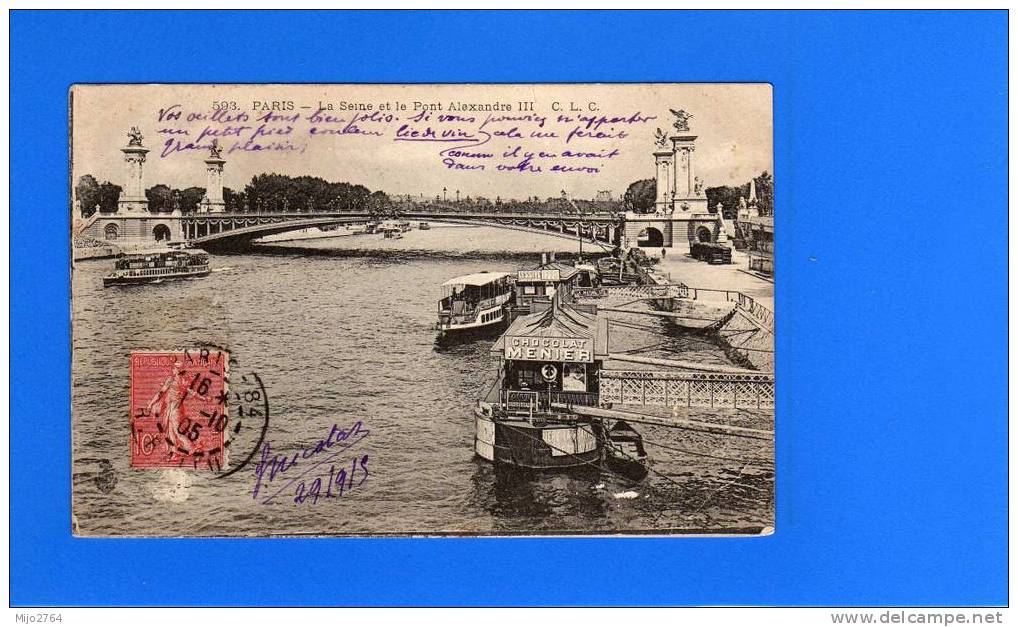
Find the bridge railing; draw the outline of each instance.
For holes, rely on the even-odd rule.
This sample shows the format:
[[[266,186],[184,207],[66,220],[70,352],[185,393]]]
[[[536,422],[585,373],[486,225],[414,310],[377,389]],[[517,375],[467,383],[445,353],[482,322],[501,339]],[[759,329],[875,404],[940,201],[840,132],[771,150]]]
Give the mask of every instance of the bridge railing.
[[[382,220],[407,216],[458,215],[478,215],[527,218],[532,217],[590,218],[601,220],[621,220],[620,214],[608,211],[586,211],[582,212],[520,207],[505,208],[495,207],[474,207],[428,206],[427,207],[405,208],[380,212],[371,212],[363,209],[343,208],[330,209],[326,211],[248,211],[208,214],[188,214],[183,218],[243,217],[298,217],[311,218],[317,216],[341,215],[371,218]]]
[[[648,406],[773,409],[775,395],[773,375],[768,373],[752,374],[733,374],[727,373],[600,370],[599,377],[601,402]]]
[[[687,287],[685,298],[710,300],[712,299],[735,303],[744,313],[770,332],[774,332],[774,314],[769,308],[761,304],[750,296],[742,292],[733,290],[724,290],[709,288],[699,288]]]
[[[667,285],[638,285],[604,286],[593,288],[573,288],[573,297],[580,298],[597,299],[612,296],[619,296],[633,298],[687,298],[691,288],[680,283]]]
[[[773,334],[774,328],[774,315],[771,310],[743,292],[708,288],[694,288],[681,283],[605,286],[593,288],[574,288],[572,292],[574,298],[583,299],[599,299],[615,296],[631,298],[674,298],[698,300],[721,300],[734,303],[749,317]]]
[[[728,292],[728,300],[735,303],[749,316],[773,333],[774,329],[774,315],[772,311],[766,307],[760,304],[751,297],[741,292]]]

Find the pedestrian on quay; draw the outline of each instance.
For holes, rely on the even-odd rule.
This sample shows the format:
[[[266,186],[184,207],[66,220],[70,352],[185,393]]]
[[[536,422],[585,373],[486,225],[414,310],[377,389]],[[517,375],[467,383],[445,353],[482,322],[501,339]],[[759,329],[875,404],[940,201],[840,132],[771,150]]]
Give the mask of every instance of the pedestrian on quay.
[[[664,248],[662,248],[661,255],[662,260],[665,258],[666,254],[666,249]]]

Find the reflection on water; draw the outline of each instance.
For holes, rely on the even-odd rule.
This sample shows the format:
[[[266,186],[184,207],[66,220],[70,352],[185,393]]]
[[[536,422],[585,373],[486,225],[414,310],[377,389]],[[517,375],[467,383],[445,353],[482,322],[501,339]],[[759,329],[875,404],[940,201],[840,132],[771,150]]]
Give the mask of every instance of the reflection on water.
[[[81,533],[107,535],[239,535],[323,533],[522,533],[740,529],[770,525],[773,518],[773,466],[746,464],[771,458],[773,448],[753,441],[652,427],[639,429],[648,440],[651,475],[637,483],[593,466],[551,473],[510,472],[473,456],[473,405],[491,384],[496,364],[489,354],[491,338],[437,347],[434,328],[441,283],[453,276],[484,270],[510,271],[535,265],[542,241],[511,247],[532,252],[510,255],[474,246],[460,246],[458,253],[423,253],[421,239],[400,240],[404,248],[378,252],[376,238],[304,244],[298,252],[275,249],[213,258],[214,274],[203,279],[103,290],[100,281],[110,262],[79,263],[74,276],[73,426],[74,512]],[[128,354],[134,350],[161,350],[204,345],[225,346],[237,360],[236,370],[259,373],[268,391],[272,417],[267,436],[274,452],[294,452],[327,436],[331,427],[361,420],[372,434],[334,463],[340,468],[356,455],[370,455],[370,478],[345,496],[295,505],[289,492],[266,506],[252,498],[253,467],[220,480],[199,471],[131,471],[128,462]],[[726,363],[724,353],[697,333],[679,332],[655,350],[682,353],[683,358]],[[726,420],[757,425],[762,417],[746,412],[727,412]],[[631,341],[663,342],[660,335],[633,329]],[[426,237],[465,239],[451,230],[434,229]],[[687,417],[711,421],[713,410],[698,410]]]

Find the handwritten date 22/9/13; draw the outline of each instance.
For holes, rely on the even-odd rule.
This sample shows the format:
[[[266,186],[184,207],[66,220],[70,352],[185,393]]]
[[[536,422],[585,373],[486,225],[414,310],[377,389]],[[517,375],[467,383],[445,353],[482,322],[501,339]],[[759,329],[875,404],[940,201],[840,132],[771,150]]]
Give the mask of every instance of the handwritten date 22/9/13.
[[[345,493],[363,484],[369,476],[368,466],[369,456],[365,454],[360,456],[354,456],[350,463],[348,468],[341,468],[337,469],[335,465],[331,466],[327,477],[320,476],[309,482],[302,480],[297,485],[293,502],[299,505],[306,503],[316,504],[320,498],[341,498]]]
[[[369,455],[356,453],[349,450],[371,434],[361,421],[357,421],[351,426],[345,429],[334,423],[328,435],[313,445],[308,445],[292,453],[275,453],[270,442],[265,442],[261,451],[261,458],[254,468],[255,484],[252,493],[253,498],[262,500],[262,504],[269,504],[283,493],[292,490],[293,502],[298,505],[309,502],[313,505],[323,498],[339,498],[360,486],[369,478]],[[353,454],[348,463],[344,454]]]

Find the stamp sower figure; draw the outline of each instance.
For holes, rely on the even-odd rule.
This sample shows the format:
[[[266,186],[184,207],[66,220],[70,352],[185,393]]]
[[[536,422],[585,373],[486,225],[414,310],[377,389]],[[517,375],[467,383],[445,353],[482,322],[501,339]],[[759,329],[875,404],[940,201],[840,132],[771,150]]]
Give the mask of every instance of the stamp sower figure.
[[[164,434],[170,446],[182,450],[188,450],[188,443],[182,439],[179,430],[181,421],[185,416],[183,403],[189,391],[189,385],[183,369],[180,363],[176,362],[173,367],[173,373],[164,383],[160,389],[147,406],[149,414],[165,419],[166,430]],[[153,410],[158,406],[158,411]]]

